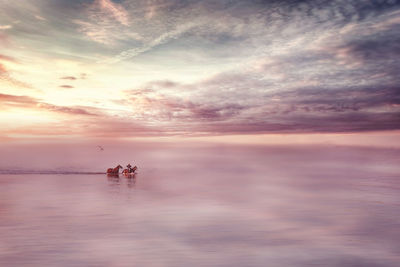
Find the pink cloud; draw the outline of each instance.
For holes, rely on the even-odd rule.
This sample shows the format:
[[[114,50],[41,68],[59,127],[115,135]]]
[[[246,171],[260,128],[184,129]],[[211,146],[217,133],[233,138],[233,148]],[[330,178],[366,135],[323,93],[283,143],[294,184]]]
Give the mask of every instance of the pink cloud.
[[[4,61],[15,62],[13,63],[17,62],[15,58],[8,56],[0,54],[0,61]]]
[[[105,11],[109,14],[113,16],[117,21],[126,26],[129,25],[128,14],[126,10],[120,5],[112,2],[113,1],[107,0],[98,0],[94,3],[102,8],[101,9]]]
[[[0,80],[7,83],[12,85],[16,87],[27,88],[28,88],[32,89],[33,87],[29,84],[22,81],[20,81],[12,77],[7,69],[0,63]]]
[[[5,65],[0,64],[0,76],[2,73],[6,73],[7,72],[5,67],[3,66]]]
[[[73,107],[55,105],[43,102],[36,98],[30,97],[31,96],[18,95],[0,94],[0,104],[6,106],[26,108],[40,110],[46,110],[46,111],[62,113],[73,115],[79,115],[98,116],[98,112],[95,108],[87,107],[83,107],[71,106]]]
[[[33,104],[37,103],[37,100],[35,98],[27,96],[10,95],[6,94],[0,94],[0,103],[11,104]]]
[[[5,64],[1,64],[2,61],[6,61],[10,62],[17,63],[17,60],[12,57],[0,54],[0,81],[2,81],[17,87],[28,88],[32,88],[32,86],[27,83],[18,80],[14,78],[10,75],[10,71],[3,65]],[[1,42],[1,38],[0,40]]]
[[[128,13],[122,5],[114,3],[109,0],[96,0],[91,4],[89,4],[84,12],[85,12],[88,19],[84,20],[78,19],[73,22],[80,26],[79,31],[83,33],[94,41],[107,45],[114,45],[116,40],[123,39],[124,34],[121,34],[121,26],[129,26],[129,18]],[[131,32],[130,31],[129,36],[139,38],[139,36]]]

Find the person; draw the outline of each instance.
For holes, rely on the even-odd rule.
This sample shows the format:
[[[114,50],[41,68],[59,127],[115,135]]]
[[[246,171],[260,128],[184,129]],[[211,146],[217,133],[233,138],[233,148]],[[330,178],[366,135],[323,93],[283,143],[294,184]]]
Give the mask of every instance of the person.
[[[137,168],[131,168],[133,167],[129,164],[127,165],[128,171],[129,173],[133,173],[136,169]]]

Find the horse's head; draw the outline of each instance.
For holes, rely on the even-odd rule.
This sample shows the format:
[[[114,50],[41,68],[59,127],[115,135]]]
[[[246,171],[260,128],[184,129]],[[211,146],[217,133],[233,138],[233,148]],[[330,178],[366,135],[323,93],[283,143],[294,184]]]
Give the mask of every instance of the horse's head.
[[[129,164],[125,167],[131,168],[131,165]]]
[[[120,165],[118,165],[117,168],[119,169],[120,168],[124,168]]]

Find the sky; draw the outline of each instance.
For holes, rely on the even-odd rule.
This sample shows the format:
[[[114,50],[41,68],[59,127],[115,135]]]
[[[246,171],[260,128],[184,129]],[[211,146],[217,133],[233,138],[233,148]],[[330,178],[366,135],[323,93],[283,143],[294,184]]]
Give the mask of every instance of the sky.
[[[398,139],[400,122],[400,0],[261,1],[210,0],[42,0],[20,1],[0,0],[0,141],[50,139],[59,140],[184,137],[221,137],[227,136],[308,135],[313,139],[316,134],[347,135],[389,132]]]

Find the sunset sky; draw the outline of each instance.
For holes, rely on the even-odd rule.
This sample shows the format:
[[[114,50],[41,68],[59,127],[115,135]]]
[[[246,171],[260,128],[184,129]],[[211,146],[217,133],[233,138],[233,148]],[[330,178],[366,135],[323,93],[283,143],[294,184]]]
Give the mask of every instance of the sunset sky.
[[[367,134],[371,132],[395,131],[400,129],[400,0],[315,1],[159,0],[0,0],[0,140],[32,140],[38,138],[121,138],[181,136],[211,137],[216,136],[283,134]]]

